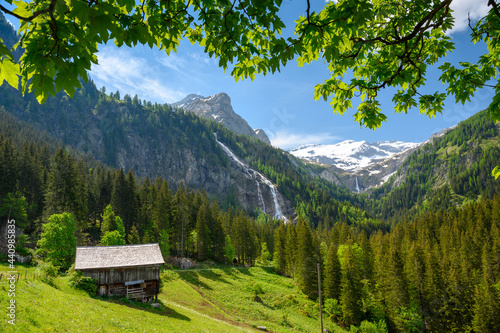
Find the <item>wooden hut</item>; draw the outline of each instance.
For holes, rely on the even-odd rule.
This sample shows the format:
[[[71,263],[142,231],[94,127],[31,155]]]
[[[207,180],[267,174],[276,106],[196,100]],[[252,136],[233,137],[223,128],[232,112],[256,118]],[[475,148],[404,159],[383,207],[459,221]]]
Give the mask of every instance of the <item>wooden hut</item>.
[[[84,276],[90,277],[96,280],[99,287],[98,291],[100,295],[110,295],[108,296],[120,295],[135,299],[139,299],[143,301],[156,300],[159,290],[159,280],[160,266],[165,263],[158,244],[142,244],[138,245],[105,246],[87,247],[76,247],[75,270],[81,271]]]

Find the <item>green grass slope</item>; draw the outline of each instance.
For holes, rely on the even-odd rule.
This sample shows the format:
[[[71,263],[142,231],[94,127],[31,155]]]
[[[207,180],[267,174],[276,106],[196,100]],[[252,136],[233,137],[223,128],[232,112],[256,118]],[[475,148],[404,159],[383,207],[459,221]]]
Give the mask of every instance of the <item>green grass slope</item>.
[[[265,326],[270,332],[311,332],[319,330],[319,312],[317,304],[309,300],[300,292],[291,279],[274,274],[270,269],[258,267],[240,269],[226,268],[209,270],[189,271],[163,271],[162,276],[162,286],[159,298],[163,308],[157,309],[116,299],[92,298],[85,292],[71,288],[67,283],[68,277],[55,278],[53,286],[43,283],[40,278],[33,279],[29,277],[36,269],[28,268],[28,279],[21,278],[16,284],[15,297],[9,297],[9,287],[4,276],[0,282],[0,312],[2,316],[0,323],[0,332],[258,332],[257,326]],[[15,299],[15,326],[8,323],[7,308],[11,299]],[[0,264],[0,273],[8,271],[6,264]],[[25,267],[18,272],[25,273]]]

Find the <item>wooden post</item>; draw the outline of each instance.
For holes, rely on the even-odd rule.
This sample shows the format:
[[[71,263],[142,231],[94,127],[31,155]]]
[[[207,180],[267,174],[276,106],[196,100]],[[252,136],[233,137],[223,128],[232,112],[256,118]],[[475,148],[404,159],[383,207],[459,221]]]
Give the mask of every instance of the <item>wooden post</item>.
[[[317,263],[318,285],[319,301],[320,318],[321,326],[321,333],[323,333],[323,324],[322,312],[322,308],[321,289],[321,284],[320,269],[320,265],[321,264]]]
[[[159,285],[159,281],[158,279],[155,283],[156,287],[155,299],[155,303],[159,302],[158,301]]]

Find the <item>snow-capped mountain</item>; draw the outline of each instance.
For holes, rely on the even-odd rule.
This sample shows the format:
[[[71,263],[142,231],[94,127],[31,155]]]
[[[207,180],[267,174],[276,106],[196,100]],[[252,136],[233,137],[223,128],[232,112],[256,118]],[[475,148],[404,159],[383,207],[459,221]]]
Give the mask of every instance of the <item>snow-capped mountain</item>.
[[[191,94],[182,100],[172,104],[187,111],[195,113],[197,116],[214,120],[220,123],[229,129],[237,133],[255,137],[268,144],[270,144],[270,140],[262,129],[252,129],[246,121],[233,110],[230,97],[224,93],[220,93],[208,97],[204,97],[199,95]]]
[[[381,162],[395,155],[418,146],[419,143],[396,141],[385,141],[370,143],[363,141],[346,140],[337,144],[329,145],[314,144],[312,145],[305,145],[289,150],[291,154],[301,159],[334,166],[348,173],[354,173],[370,166]]]

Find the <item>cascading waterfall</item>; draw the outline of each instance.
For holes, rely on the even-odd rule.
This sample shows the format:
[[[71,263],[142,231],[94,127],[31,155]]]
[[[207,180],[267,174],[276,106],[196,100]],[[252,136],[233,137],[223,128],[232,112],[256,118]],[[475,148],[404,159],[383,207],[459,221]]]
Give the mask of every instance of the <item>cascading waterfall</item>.
[[[261,205],[263,211],[265,212],[265,204],[260,187],[260,184],[258,180],[256,180],[259,201]]]
[[[221,147],[226,154],[239,165],[242,167],[246,175],[250,178],[255,179],[257,183],[258,193],[258,197],[261,204],[261,208],[265,213],[265,205],[264,200],[262,194],[260,190],[260,183],[263,183],[269,187],[274,203],[274,216],[275,218],[284,220],[285,222],[288,221],[284,215],[278,201],[277,188],[272,182],[259,172],[246,166],[230,149],[218,140],[216,132],[214,133],[216,141]]]
[[[356,182],[356,189],[357,193],[360,193],[360,190],[358,181],[358,177],[355,178]]]

